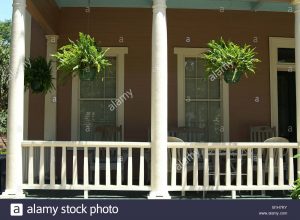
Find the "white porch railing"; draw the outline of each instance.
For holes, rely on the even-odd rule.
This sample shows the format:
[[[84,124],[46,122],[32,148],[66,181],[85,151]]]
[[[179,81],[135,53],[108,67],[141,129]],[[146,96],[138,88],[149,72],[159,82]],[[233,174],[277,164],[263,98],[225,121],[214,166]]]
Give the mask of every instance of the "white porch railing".
[[[169,150],[170,154],[169,163],[169,170],[171,174],[169,184],[169,191],[213,191],[262,190],[291,190],[295,179],[295,173],[297,162],[293,157],[299,148],[297,143],[203,143],[169,143]],[[188,173],[193,175],[188,179]]]
[[[84,190],[86,194],[90,190],[126,190],[149,191],[151,186],[144,184],[145,172],[145,151],[150,149],[150,143],[109,142],[57,142],[35,141],[26,141],[22,143],[23,149],[23,172],[25,172],[23,179],[23,189],[31,189],[80,190]],[[139,174],[136,181],[133,177],[133,172],[137,166]],[[136,185],[133,181],[138,182]],[[28,159],[25,158],[28,154]]]
[[[89,190],[118,190],[151,191],[150,180],[150,143],[114,142],[60,142],[26,141],[23,144],[23,157],[24,189],[84,190],[86,197]],[[296,177],[297,161],[293,157],[299,148],[297,143],[168,143],[168,191],[230,191],[235,192],[241,190],[290,190]]]

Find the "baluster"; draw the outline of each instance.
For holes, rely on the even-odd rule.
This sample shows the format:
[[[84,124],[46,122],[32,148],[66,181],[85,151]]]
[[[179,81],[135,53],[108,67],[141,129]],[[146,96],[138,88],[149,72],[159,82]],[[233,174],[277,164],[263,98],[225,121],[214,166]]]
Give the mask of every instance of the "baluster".
[[[262,178],[263,173],[262,168],[262,149],[260,148],[258,148],[257,155],[257,185],[262,185],[263,181],[263,176]]]
[[[100,158],[99,147],[96,147],[95,152],[95,185],[99,185],[100,183]]]
[[[194,148],[193,155],[194,153],[193,158],[193,184],[194,186],[198,186],[198,161],[199,153],[197,148]]]
[[[230,186],[231,184],[231,163],[230,159],[231,161],[231,156],[230,154],[231,152],[229,148],[227,148],[226,151],[226,186]]]
[[[253,185],[253,152],[252,148],[248,148],[247,151],[247,185],[249,186]]]
[[[133,170],[132,163],[132,148],[129,148],[128,151],[128,185],[131,186],[132,186],[132,168]]]
[[[140,186],[144,186],[144,148],[141,148],[140,151],[140,164],[139,179],[139,184]]]
[[[237,174],[236,184],[237,186],[241,186],[242,184],[242,150],[243,149],[239,148],[237,150],[237,172],[236,176]]]
[[[283,162],[283,150],[284,149],[280,148],[278,150],[278,182],[279,186],[285,185],[284,184],[284,169],[283,165],[284,167]]]
[[[34,158],[33,151],[33,146],[30,146],[29,149],[29,163],[28,178],[28,183],[29,185],[33,185],[34,181],[32,180],[34,180],[33,169],[34,169],[33,162]]]
[[[89,183],[89,174],[88,159],[88,147],[84,147],[84,184],[86,187]]]
[[[51,146],[50,157],[50,185],[53,187],[55,184],[56,183],[55,178],[55,147]]]
[[[171,185],[174,186],[176,185],[177,165],[176,167],[177,158],[176,160],[177,156],[177,150],[176,148],[172,148],[172,159],[171,164],[172,162],[171,168],[172,166],[171,171]],[[182,172],[182,168],[181,166],[181,170]]]
[[[61,170],[61,184],[64,186],[66,186],[66,179],[67,175],[66,170],[66,148],[64,145],[62,148],[62,163],[61,167],[62,165]]]
[[[119,146],[117,149],[117,184],[118,186],[121,185],[122,181],[121,170],[122,160],[121,149]]]
[[[72,181],[73,185],[77,185],[78,183],[78,171],[77,156],[77,148],[75,147],[73,147],[73,174]]]
[[[40,148],[40,163],[39,178],[39,183],[40,185],[44,185],[45,183],[45,168],[44,159],[45,161],[44,154],[45,156],[44,151],[45,149],[42,145]]]
[[[187,154],[187,150],[188,149],[184,148],[181,150],[183,151],[182,156],[182,183],[183,189],[184,189],[187,183],[187,162],[186,158]]]
[[[111,177],[110,162],[110,148],[108,147],[106,147],[106,171],[105,169],[106,177],[106,184],[107,186],[111,184]]]
[[[289,148],[289,152],[288,154],[289,160],[288,158],[289,164],[289,185],[293,185],[294,183],[294,169],[293,154],[293,149],[291,148]]]
[[[219,186],[220,184],[220,156],[219,151],[221,151],[217,148],[215,151],[215,186]]]
[[[274,155],[273,157],[274,153],[273,148],[269,148],[269,173],[268,177],[269,185],[274,185]]]
[[[204,187],[207,187],[209,184],[209,161],[208,148],[205,148],[204,153]]]

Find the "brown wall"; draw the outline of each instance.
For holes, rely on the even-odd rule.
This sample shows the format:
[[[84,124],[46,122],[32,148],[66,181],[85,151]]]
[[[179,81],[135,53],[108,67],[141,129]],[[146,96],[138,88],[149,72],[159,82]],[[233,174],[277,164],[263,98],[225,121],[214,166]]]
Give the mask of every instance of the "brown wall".
[[[246,12],[236,11],[221,13],[209,10],[183,10],[167,9],[168,22],[169,64],[169,126],[177,126],[177,59],[173,52],[175,47],[206,47],[207,42],[221,37],[241,43],[248,43],[256,47],[262,62],[258,66],[257,75],[242,80],[239,84],[230,86],[230,133],[231,141],[249,141],[249,127],[255,125],[270,125],[270,93],[269,70],[269,37],[294,37],[294,17],[292,13],[257,12]],[[89,29],[87,15],[82,8],[62,8],[59,30],[60,45],[67,43],[67,38],[76,39],[79,31],[89,33],[104,46],[119,46],[128,47],[129,51],[125,58],[125,90],[133,89],[134,99],[125,102],[125,141],[147,141],[147,132],[150,126],[151,56],[151,39],[152,11],[148,9],[120,9],[100,8],[92,10]],[[58,103],[57,134],[59,140],[70,140],[71,120],[71,83],[70,80],[67,84],[58,88]],[[36,126],[40,126],[41,122],[31,123],[32,130],[37,130]],[[125,41],[121,44],[117,41],[122,35]],[[192,38],[190,43],[185,42],[186,37]],[[259,97],[261,102],[255,103],[255,97]],[[252,41],[256,36],[258,40],[257,44]]]
[[[29,112],[28,139],[31,140],[43,140],[44,136],[44,95],[38,94],[34,94],[30,93],[29,98]],[[31,52],[31,58],[39,57],[40,56],[45,57],[46,55],[46,44],[45,33],[39,25],[33,18],[32,20],[31,27],[31,49],[30,54]]]

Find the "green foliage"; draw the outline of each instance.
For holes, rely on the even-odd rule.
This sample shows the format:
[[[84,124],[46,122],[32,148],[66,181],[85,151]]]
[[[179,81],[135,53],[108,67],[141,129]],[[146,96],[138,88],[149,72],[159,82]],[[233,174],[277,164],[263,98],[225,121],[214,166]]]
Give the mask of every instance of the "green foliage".
[[[261,61],[255,57],[257,53],[255,52],[255,48],[251,48],[251,46],[246,44],[242,47],[230,41],[225,42],[222,38],[218,41],[213,40],[207,44],[209,49],[204,55],[204,60],[206,64],[206,71],[208,77],[214,74],[219,76],[224,73],[224,78],[227,83],[233,83],[238,82],[242,74],[245,74],[247,77],[247,73],[255,74],[255,64]]]
[[[57,53],[53,55],[58,61],[58,69],[68,75],[71,74],[80,74],[83,72],[88,72],[92,69],[95,69],[98,76],[100,74],[101,70],[105,69],[109,65],[110,65],[109,61],[105,57],[106,51],[103,51],[102,48],[97,45],[94,38],[92,38],[88,35],[82,34],[84,33],[79,33],[79,39],[75,41],[69,40],[70,44],[67,45],[60,48]]]
[[[24,84],[26,89],[31,89],[33,93],[44,93],[44,94],[53,89],[54,89],[54,86],[52,82],[53,79],[51,71],[51,62],[47,62],[45,58],[41,57],[37,57],[37,58],[27,60],[25,64],[25,77]]]
[[[0,136],[5,135],[7,132],[7,109],[1,109],[0,112]]]
[[[7,152],[6,148],[0,148],[0,155],[6,155],[7,153]]]
[[[299,178],[294,182],[294,186],[291,196],[293,199],[300,199],[300,178]],[[293,157],[295,158],[300,158],[300,154],[298,154]]]
[[[294,182],[294,186],[291,196],[293,199],[300,199],[300,178],[299,178]]]
[[[0,41],[2,41],[6,44],[10,44],[11,38],[11,22],[10,20],[6,20],[8,21],[0,22]]]
[[[11,23],[10,21],[6,21],[4,22],[0,22],[0,137],[6,135],[7,131],[7,118],[8,98],[8,85],[10,77],[9,71],[10,43],[10,35]]]

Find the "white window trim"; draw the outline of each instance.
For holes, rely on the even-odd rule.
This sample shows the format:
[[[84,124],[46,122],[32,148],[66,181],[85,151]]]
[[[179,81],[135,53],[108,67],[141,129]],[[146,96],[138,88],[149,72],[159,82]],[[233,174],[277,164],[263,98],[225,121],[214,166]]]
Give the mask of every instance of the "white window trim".
[[[125,54],[128,54],[128,47],[103,47],[104,50],[109,48],[106,54],[108,56],[115,57],[117,58],[116,69],[116,98],[120,97],[124,92],[125,58]],[[77,76],[72,78],[72,99],[71,122],[71,140],[76,141],[80,140],[80,114],[79,107],[80,109],[79,95],[80,97],[79,90],[80,92],[79,83],[79,77]],[[118,126],[122,126],[122,140],[124,137],[124,104],[123,104],[117,108],[116,125]]]
[[[271,109],[271,125],[272,127],[276,127],[276,132],[278,135],[278,91],[277,74],[278,70],[281,71],[286,71],[290,68],[294,68],[292,69],[295,70],[295,63],[279,63],[278,60],[278,48],[295,48],[295,39],[293,38],[269,37],[270,69],[270,87]]]
[[[174,52],[177,56],[177,83],[178,87],[177,91],[178,105],[178,127],[182,127],[185,126],[185,82],[184,77],[185,69],[184,62],[186,57],[198,57],[202,58],[203,57],[203,53],[207,51],[207,48],[174,48]],[[223,81],[221,81],[222,88],[221,95],[222,108],[223,118],[223,124],[224,128],[223,137],[223,142],[229,142],[229,88],[228,84]]]

